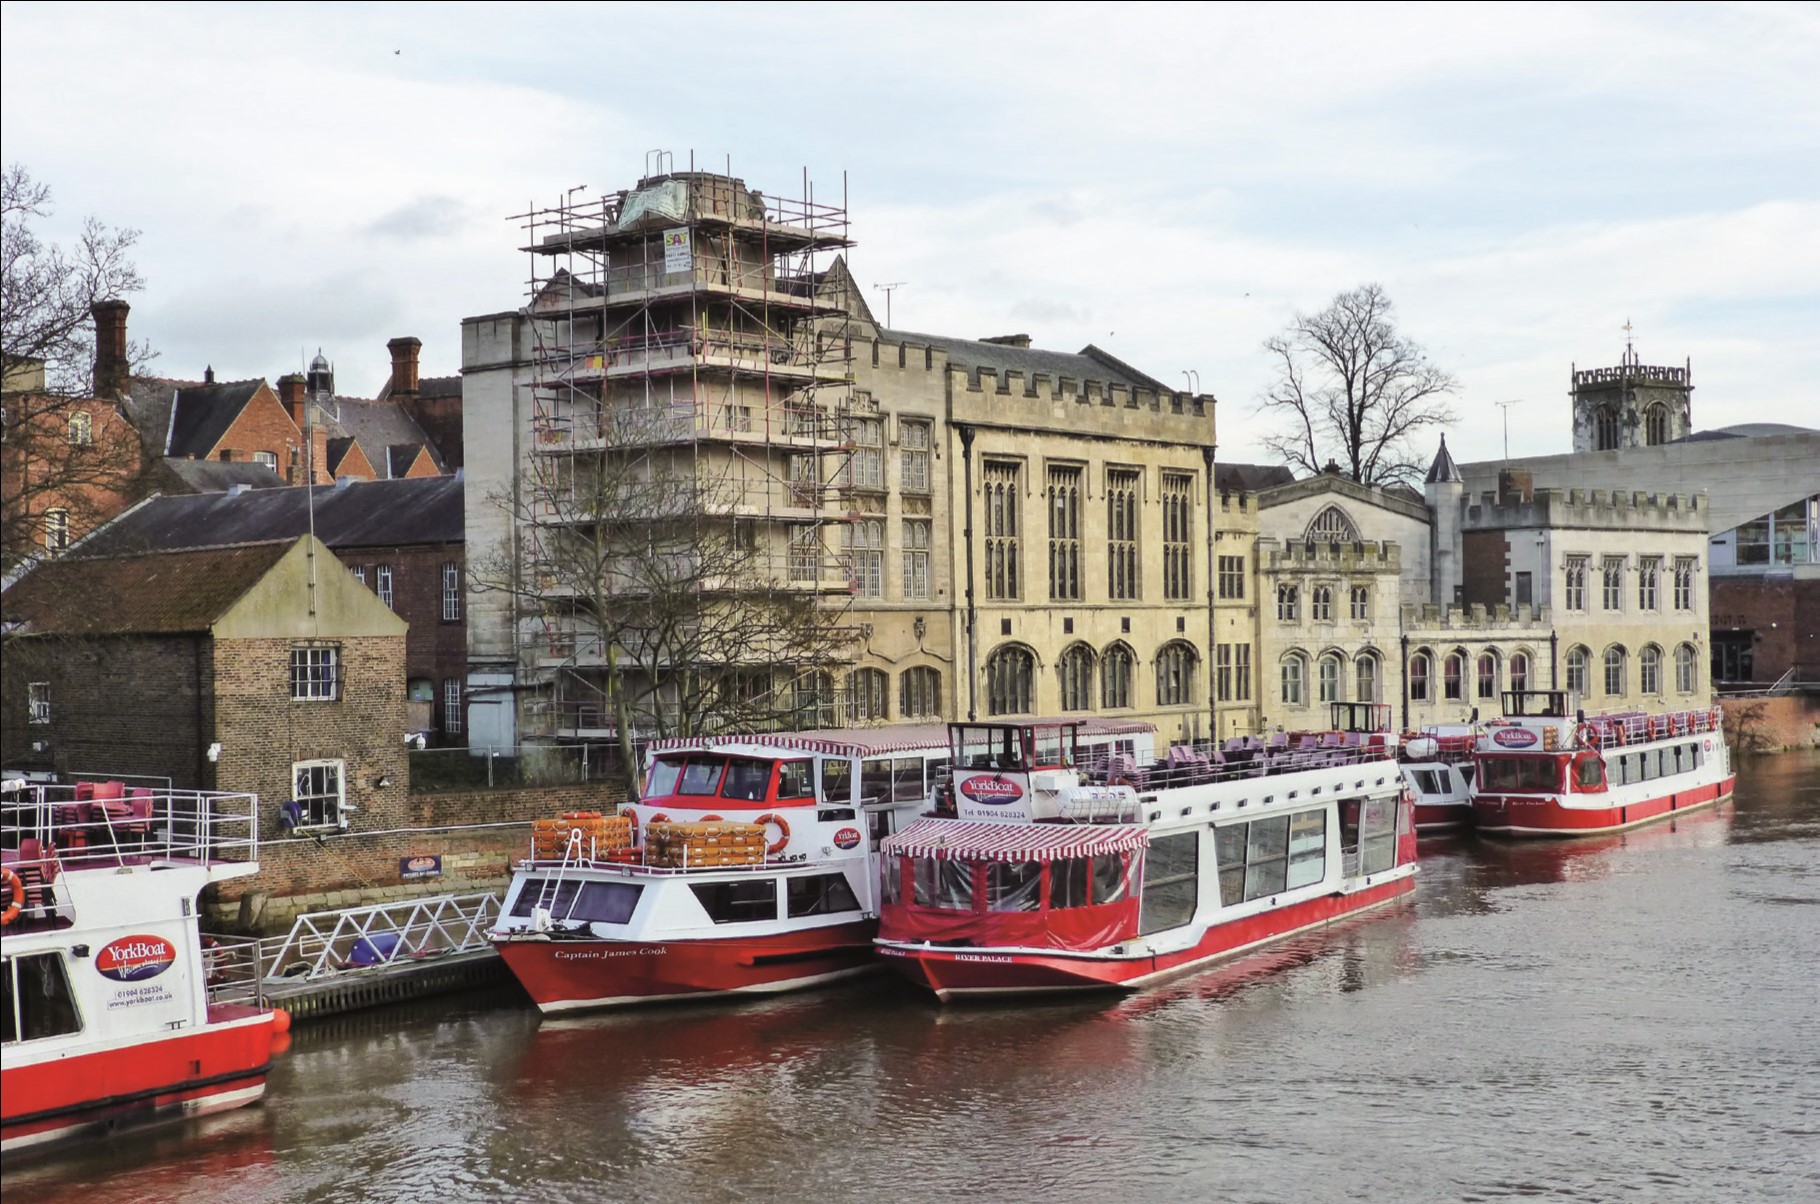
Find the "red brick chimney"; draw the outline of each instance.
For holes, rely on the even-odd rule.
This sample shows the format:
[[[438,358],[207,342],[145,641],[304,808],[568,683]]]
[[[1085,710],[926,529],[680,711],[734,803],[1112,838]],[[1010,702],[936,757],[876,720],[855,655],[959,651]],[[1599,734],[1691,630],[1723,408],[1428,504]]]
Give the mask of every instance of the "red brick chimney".
[[[306,391],[306,377],[300,373],[292,373],[279,378],[278,383],[279,399],[288,412],[300,432],[303,428],[305,419]]]
[[[126,327],[130,306],[125,300],[107,299],[93,303],[91,309],[96,331],[96,357],[94,375],[94,393],[99,398],[114,398],[125,391],[130,373]]]
[[[401,400],[415,396],[419,388],[419,359],[422,341],[414,337],[407,336],[390,339],[387,345],[392,357],[392,366],[388,397],[394,400]]]

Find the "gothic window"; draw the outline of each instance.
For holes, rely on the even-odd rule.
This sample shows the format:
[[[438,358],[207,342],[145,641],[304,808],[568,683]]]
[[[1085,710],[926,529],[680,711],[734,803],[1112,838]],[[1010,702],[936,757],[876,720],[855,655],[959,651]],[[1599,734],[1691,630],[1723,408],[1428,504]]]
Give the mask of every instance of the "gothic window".
[[[1498,659],[1495,653],[1485,652],[1478,655],[1476,667],[1476,697],[1481,700],[1495,700],[1498,696]]]
[[[1606,649],[1603,657],[1604,679],[1604,691],[1607,696],[1622,696],[1625,692],[1626,662],[1626,653],[1622,646],[1614,645]]]
[[[791,696],[798,723],[805,728],[833,727],[835,719],[835,698],[832,674],[825,671],[811,671],[798,674],[791,683]]]
[[[1351,618],[1356,622],[1364,622],[1369,620],[1370,614],[1370,589],[1366,586],[1352,586],[1351,591]]]
[[[883,489],[883,420],[875,418],[862,418],[855,422],[855,439],[857,446],[849,462],[848,483],[858,488]]]
[[[1586,592],[1588,565],[1588,556],[1571,556],[1566,559],[1564,574],[1564,597],[1565,609],[1572,611],[1584,611],[1586,607]]]
[[[1308,527],[1305,536],[1305,541],[1313,543],[1342,543],[1357,542],[1359,538],[1357,528],[1341,509],[1336,506],[1329,506],[1318,514]]]
[[[930,548],[931,524],[928,520],[906,519],[903,523],[903,597],[907,599],[926,599],[930,597]]]
[[[1602,561],[1602,599],[1603,609],[1610,611],[1622,610],[1623,558],[1609,557]]]
[[[1194,478],[1186,474],[1164,473],[1161,482],[1164,524],[1163,541],[1165,598],[1169,600],[1186,600],[1192,598],[1192,526]]]
[[[1107,648],[1100,661],[1101,687],[1101,709],[1121,709],[1131,707],[1131,683],[1135,658],[1130,648],[1122,643],[1115,643]]]
[[[1171,641],[1159,650],[1156,665],[1157,687],[1157,706],[1187,705],[1195,700],[1194,680],[1198,657],[1193,647],[1182,641]]]
[[[1620,445],[1620,423],[1618,411],[1615,407],[1606,406],[1598,409],[1595,414],[1596,436],[1596,450],[1617,450]]]
[[[1299,653],[1291,653],[1281,661],[1281,694],[1284,705],[1297,707],[1306,706],[1305,684],[1307,665],[1306,658]]]
[[[901,490],[911,493],[927,493],[930,488],[931,424],[923,421],[900,420],[901,457]]]
[[[1642,647],[1639,656],[1639,690],[1641,694],[1652,695],[1661,694],[1661,649],[1652,644]]]
[[[983,468],[985,534],[984,538],[986,590],[987,597],[993,599],[1017,599],[1020,595],[1020,529],[1019,464],[989,461]]]
[[[1033,688],[1036,659],[1030,649],[1017,645],[1005,645],[994,651],[987,659],[985,666],[987,681],[987,714],[992,715],[1025,714],[1033,710]]]
[[[1528,653],[1519,651],[1511,655],[1508,667],[1509,688],[1514,691],[1525,691],[1529,689],[1530,657]]]
[[[852,672],[848,678],[846,704],[847,720],[850,724],[884,720],[888,718],[887,706],[889,683],[888,675],[879,669],[862,668]]]
[[[1693,693],[1697,686],[1697,666],[1696,651],[1692,645],[1684,643],[1676,648],[1676,680],[1677,690],[1682,693]]]
[[[1354,659],[1355,697],[1356,702],[1368,703],[1377,701],[1377,658],[1374,654],[1364,653]]]
[[[1251,673],[1251,659],[1252,645],[1248,643],[1234,644],[1234,690],[1233,697],[1235,701],[1248,701],[1252,698]]]
[[[1648,407],[1645,419],[1646,443],[1651,446],[1663,444],[1669,442],[1669,412],[1666,405],[1658,403]]]
[[[1323,585],[1312,587],[1310,613],[1312,621],[1323,622],[1332,621],[1333,616],[1332,599],[1332,587]]]
[[[1335,654],[1327,654],[1322,657],[1318,663],[1319,702],[1328,703],[1339,701],[1341,697],[1342,666],[1339,656]]]
[[[876,519],[848,524],[843,533],[849,556],[849,570],[857,594],[862,597],[875,598],[882,596],[884,544],[882,523]]]
[[[1215,648],[1216,676],[1215,690],[1217,699],[1223,702],[1232,701],[1233,645],[1226,643],[1218,643]]]
[[[1242,600],[1245,596],[1245,578],[1246,558],[1242,555],[1221,555],[1218,559],[1218,597],[1223,600]]]
[[[1694,609],[1693,590],[1695,563],[1693,559],[1677,559],[1674,571],[1674,606],[1677,611],[1690,611]]]
[[[904,671],[900,676],[900,717],[905,719],[938,717],[941,713],[941,672],[933,667],[914,667]]]
[[[1074,466],[1050,466],[1047,472],[1049,586],[1051,599],[1061,601],[1079,600],[1081,596],[1080,553],[1080,514],[1082,469]]]
[[[1565,658],[1566,676],[1566,687],[1569,692],[1585,696],[1589,691],[1590,652],[1581,645],[1570,648]]]
[[[1095,660],[1092,649],[1085,645],[1077,643],[1063,652],[1057,663],[1060,686],[1061,708],[1064,712],[1092,710],[1095,672]]]
[[[1411,656],[1408,669],[1408,684],[1409,696],[1412,701],[1426,702],[1431,699],[1432,658],[1427,651],[1419,651]]]
[[[1106,475],[1109,547],[1108,580],[1108,596],[1114,600],[1134,600],[1139,597],[1138,554],[1138,500],[1139,472],[1132,470],[1108,470]]]
[[[1458,701],[1464,699],[1464,688],[1465,656],[1463,652],[1455,651],[1447,655],[1443,663],[1443,699],[1449,701]]]
[[[1298,588],[1291,584],[1281,584],[1277,591],[1277,609],[1279,621],[1290,622],[1297,621],[1299,612],[1298,597]]]
[[[799,582],[813,582],[819,580],[821,547],[819,528],[811,525],[799,525],[789,528],[788,573],[791,580]]]
[[[1658,607],[1658,593],[1661,562],[1660,558],[1639,558],[1638,575],[1638,609],[1644,611],[1655,611]]]

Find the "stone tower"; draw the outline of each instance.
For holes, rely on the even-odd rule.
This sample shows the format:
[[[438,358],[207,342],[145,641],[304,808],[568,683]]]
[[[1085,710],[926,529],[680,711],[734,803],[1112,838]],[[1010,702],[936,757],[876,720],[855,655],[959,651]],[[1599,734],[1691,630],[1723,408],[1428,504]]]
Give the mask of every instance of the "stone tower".
[[[1680,368],[1641,365],[1633,347],[1627,346],[1618,367],[1572,371],[1573,449],[1576,453],[1655,445],[1684,438],[1691,433],[1691,362]]]
[[[1431,515],[1430,597],[1432,601],[1444,607],[1455,603],[1462,581],[1460,558],[1461,506],[1464,495],[1464,479],[1446,446],[1444,433],[1438,451],[1425,478],[1424,496]]]

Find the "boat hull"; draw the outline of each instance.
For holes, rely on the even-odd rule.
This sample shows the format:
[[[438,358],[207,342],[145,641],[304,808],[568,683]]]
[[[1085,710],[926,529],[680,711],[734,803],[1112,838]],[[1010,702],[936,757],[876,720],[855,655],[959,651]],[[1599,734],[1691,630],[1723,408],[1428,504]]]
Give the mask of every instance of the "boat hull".
[[[877,921],[868,921],[744,937],[658,941],[651,940],[508,938],[495,941],[503,959],[541,1011],[545,1014],[740,994],[775,993],[807,988],[862,973],[876,967],[871,944]]]
[[[1485,835],[1516,838],[1576,837],[1617,832],[1660,821],[1693,809],[1711,806],[1732,796],[1736,775],[1729,775],[1719,781],[1694,785],[1618,806],[1600,808],[1562,805],[1557,796],[1498,795],[1474,798],[1473,819],[1477,831]]]
[[[1463,800],[1455,803],[1439,804],[1417,803],[1414,808],[1414,824],[1417,831],[1423,833],[1446,831],[1469,825],[1474,819],[1472,804]]]
[[[273,1047],[272,1014],[248,1008],[245,1016],[231,1016],[200,1030],[160,1039],[7,1067],[0,1085],[5,1114],[0,1115],[0,1148],[7,1152],[52,1144],[97,1132],[106,1132],[226,1110],[255,1102],[263,1093]]]
[[[946,1002],[1010,996],[1139,989],[1395,900],[1415,889],[1414,867],[1400,867],[1395,876],[1348,893],[1329,894],[1210,927],[1196,945],[1171,953],[1138,957],[1114,955],[1105,950],[1086,953],[980,949],[881,942],[879,950],[887,967]]]

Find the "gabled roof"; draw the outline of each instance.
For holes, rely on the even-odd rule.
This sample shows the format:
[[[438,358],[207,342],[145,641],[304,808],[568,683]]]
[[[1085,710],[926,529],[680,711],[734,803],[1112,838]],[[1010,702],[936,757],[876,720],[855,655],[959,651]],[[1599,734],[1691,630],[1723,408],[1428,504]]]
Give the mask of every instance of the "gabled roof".
[[[1284,465],[1265,465],[1219,461],[1215,467],[1215,485],[1217,489],[1230,492],[1253,492],[1291,482],[1294,478],[1292,471]]]
[[[325,424],[340,435],[355,439],[376,473],[384,471],[388,461],[387,448],[407,444],[430,447],[430,442],[422,429],[403,406],[394,401],[343,397],[335,397],[336,412],[324,414]],[[443,466],[432,449],[431,457],[441,472]]]
[[[417,396],[421,398],[444,397],[462,397],[462,377],[458,375],[420,378]]]
[[[291,549],[296,539],[281,539],[254,544],[102,558],[70,556],[44,562],[4,592],[6,622],[23,624],[24,634],[104,635],[109,634],[178,634],[206,632]]]
[[[179,386],[176,390],[168,440],[162,450],[165,455],[204,458],[210,455],[265,382],[254,379],[241,381]]]
[[[148,551],[247,544],[272,539],[293,540],[310,530],[309,500],[314,492],[316,536],[331,549],[460,543],[464,540],[463,481],[456,476],[439,476],[389,481],[350,480],[331,487],[262,489],[237,494],[215,493],[152,498],[88,535],[70,554],[79,557],[134,554]]]
[[[1439,450],[1425,478],[1425,484],[1459,482],[1464,479],[1447,449],[1444,432],[1441,436]]]
[[[385,449],[387,469],[385,474],[388,478],[397,479],[405,478],[412,468],[419,456],[430,454],[428,445],[423,443],[403,443],[392,445]],[[434,458],[431,454],[432,466],[434,466]]]

